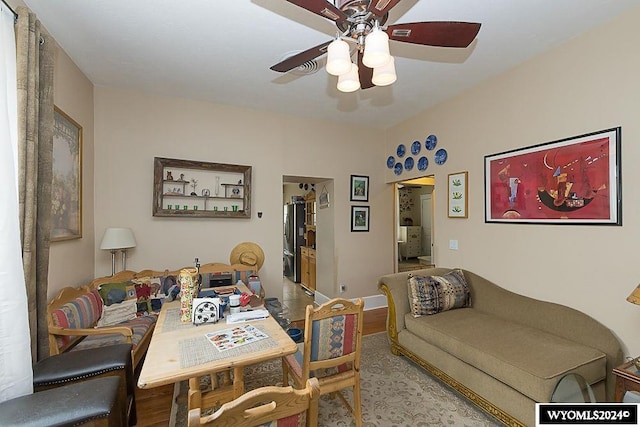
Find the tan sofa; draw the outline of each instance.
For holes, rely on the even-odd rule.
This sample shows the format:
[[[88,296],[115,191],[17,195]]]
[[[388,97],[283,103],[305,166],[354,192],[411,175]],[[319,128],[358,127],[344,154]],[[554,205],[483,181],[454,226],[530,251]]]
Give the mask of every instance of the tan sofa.
[[[445,311],[432,315],[414,317],[411,312],[407,284],[409,274],[443,276],[453,270],[448,268],[433,268],[387,275],[380,278],[378,285],[387,297],[389,309],[387,327],[392,352],[409,358],[461,393],[481,408],[505,424],[515,426],[535,424],[535,402],[549,402],[556,384],[566,373],[576,373],[584,377],[593,389],[598,401],[613,401],[615,380],[611,370],[624,361],[619,341],[611,331],[588,315],[566,306],[534,299],[508,291],[469,271],[462,270],[470,290],[471,306]]]

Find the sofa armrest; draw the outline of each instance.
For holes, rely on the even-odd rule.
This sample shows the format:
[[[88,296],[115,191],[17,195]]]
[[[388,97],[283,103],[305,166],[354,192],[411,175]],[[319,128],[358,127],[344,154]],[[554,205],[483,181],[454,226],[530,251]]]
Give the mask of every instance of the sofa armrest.
[[[130,327],[122,326],[91,328],[65,328],[54,326],[49,326],[49,333],[53,335],[70,336],[85,336],[96,335],[119,334],[123,335],[127,338],[127,342],[131,344],[131,338],[133,333]]]
[[[408,297],[407,281],[408,275],[399,273],[383,276],[379,279],[378,284],[379,289],[386,295],[388,307],[387,324],[387,329],[392,338],[396,338],[398,333],[405,328],[404,316],[410,312]]]

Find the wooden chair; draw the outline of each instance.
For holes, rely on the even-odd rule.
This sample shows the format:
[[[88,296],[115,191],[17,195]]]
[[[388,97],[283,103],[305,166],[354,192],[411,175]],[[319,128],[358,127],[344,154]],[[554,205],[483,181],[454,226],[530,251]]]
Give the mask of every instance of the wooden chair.
[[[289,385],[289,376],[293,377],[295,388],[302,388],[309,377],[318,377],[321,394],[337,394],[354,417],[357,426],[362,426],[360,378],[360,360],[364,302],[361,298],[354,302],[338,298],[327,302],[316,309],[311,305],[307,305],[305,319],[304,344],[303,350],[283,358],[283,385]],[[353,405],[352,407],[340,391],[348,387],[353,387]]]
[[[305,390],[296,390],[292,387],[279,387],[271,386],[259,388],[248,392],[236,399],[223,405],[212,415],[205,417],[201,417],[201,408],[190,409],[188,416],[188,427],[204,426],[227,427],[248,427],[259,426],[272,421],[284,421],[287,426],[297,426],[316,427],[318,422],[318,401],[320,394],[320,388],[316,378],[308,379]]]

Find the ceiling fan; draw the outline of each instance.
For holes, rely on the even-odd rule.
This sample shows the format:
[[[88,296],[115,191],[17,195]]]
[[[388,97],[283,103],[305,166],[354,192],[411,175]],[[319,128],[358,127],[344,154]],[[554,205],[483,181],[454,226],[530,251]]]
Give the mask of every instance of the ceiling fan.
[[[398,4],[401,0],[290,0],[286,0],[313,13],[334,21],[338,29],[336,39],[324,43],[287,58],[271,67],[271,70],[284,73],[294,69],[328,52],[326,70],[331,74],[338,76],[338,89],[347,92],[379,86],[389,85],[396,80],[394,61],[389,52],[388,40],[439,47],[458,48],[466,48],[474,40],[480,29],[481,23],[447,21],[420,22],[391,25],[384,27],[388,19],[389,10]],[[351,62],[352,53],[357,53],[356,65]],[[353,51],[345,40],[355,44]]]

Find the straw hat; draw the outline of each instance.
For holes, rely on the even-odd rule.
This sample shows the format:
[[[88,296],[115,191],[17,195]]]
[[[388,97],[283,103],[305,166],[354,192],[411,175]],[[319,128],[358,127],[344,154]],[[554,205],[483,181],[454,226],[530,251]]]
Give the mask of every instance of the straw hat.
[[[254,267],[258,270],[261,268],[264,262],[264,253],[260,246],[252,242],[244,242],[235,246],[232,250],[230,256],[230,264],[241,264]]]

